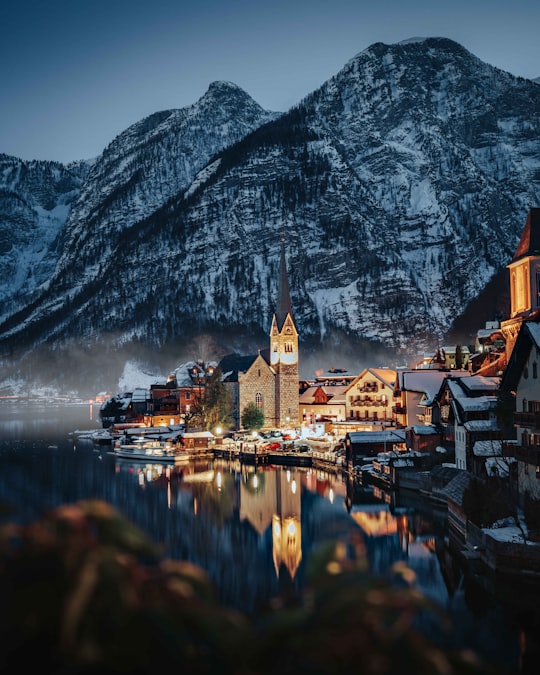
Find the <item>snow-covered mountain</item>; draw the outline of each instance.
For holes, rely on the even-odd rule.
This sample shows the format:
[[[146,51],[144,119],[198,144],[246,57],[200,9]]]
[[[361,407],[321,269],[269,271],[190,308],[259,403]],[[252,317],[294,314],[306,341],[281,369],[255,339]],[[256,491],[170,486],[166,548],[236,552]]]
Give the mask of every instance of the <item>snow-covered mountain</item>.
[[[58,162],[26,161],[0,154],[0,317],[12,312],[18,303],[26,304],[34,291],[51,276],[62,249],[61,237],[71,206],[80,193],[81,187],[91,167],[91,162],[79,162],[65,166]]]
[[[95,161],[62,232],[62,250],[48,284],[33,301],[0,324],[0,346],[5,354],[35,353],[38,345],[49,344],[56,353],[66,354],[70,344],[114,352],[124,345],[139,345],[148,350],[175,348],[203,332],[230,348],[235,339],[265,336],[274,307],[281,235],[285,233],[295,319],[305,345],[347,340],[356,345],[381,344],[406,355],[429,349],[474,303],[477,328],[501,308],[494,300],[479,302],[478,298],[504,271],[516,248],[529,208],[540,203],[540,89],[537,84],[485,64],[458,44],[445,38],[426,38],[392,45],[376,44],[351,59],[341,71],[285,114],[265,112],[235,85],[215,82],[197,104],[181,110],[157,113],[123,132]]]

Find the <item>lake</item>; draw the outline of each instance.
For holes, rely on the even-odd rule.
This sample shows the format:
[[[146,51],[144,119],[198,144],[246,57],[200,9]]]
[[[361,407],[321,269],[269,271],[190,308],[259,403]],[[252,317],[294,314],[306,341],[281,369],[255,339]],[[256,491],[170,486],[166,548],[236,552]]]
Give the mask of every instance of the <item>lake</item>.
[[[162,546],[165,556],[191,561],[205,570],[213,581],[221,603],[247,613],[256,612],[280,592],[301,593],[305,583],[306,565],[316,549],[331,539],[349,545],[352,539],[362,537],[371,574],[390,578],[393,564],[404,561],[414,573],[415,586],[444,609],[452,619],[453,631],[445,638],[450,646],[471,648],[489,660],[519,673],[519,627],[515,612],[469,578],[448,550],[445,514],[413,494],[391,495],[347,483],[346,476],[308,469],[277,467],[252,467],[222,460],[202,461],[179,467],[135,464],[114,458],[107,447],[69,437],[77,429],[100,428],[98,405],[38,405],[34,402],[0,402],[0,502],[3,507],[2,522],[32,522],[54,506],[91,498],[105,499]]]

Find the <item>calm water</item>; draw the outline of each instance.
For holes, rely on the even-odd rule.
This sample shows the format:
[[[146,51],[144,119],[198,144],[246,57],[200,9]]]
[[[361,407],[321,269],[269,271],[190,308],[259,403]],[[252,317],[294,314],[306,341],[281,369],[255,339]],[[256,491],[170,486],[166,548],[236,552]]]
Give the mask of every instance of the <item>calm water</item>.
[[[171,557],[192,561],[206,570],[214,583],[222,604],[253,613],[282,590],[301,592],[304,584],[306,564],[315,549],[329,539],[349,542],[352,537],[363,537],[372,574],[387,576],[393,564],[403,560],[415,571],[417,588],[447,610],[453,619],[453,635],[445,638],[450,647],[470,647],[485,657],[519,673],[519,629],[514,611],[469,580],[447,550],[444,513],[438,512],[414,495],[393,497],[349,486],[343,477],[305,469],[267,468],[263,470],[228,462],[202,462],[186,466],[182,477],[175,468],[130,463],[113,458],[105,447],[97,448],[87,441],[74,442],[68,434],[76,429],[100,428],[97,407],[84,406],[32,408],[31,418],[26,407],[0,404],[0,502],[10,508],[7,520],[26,522],[38,518],[51,507],[93,497],[106,500],[144,530]],[[287,550],[281,548],[280,532],[287,530],[295,545]]]

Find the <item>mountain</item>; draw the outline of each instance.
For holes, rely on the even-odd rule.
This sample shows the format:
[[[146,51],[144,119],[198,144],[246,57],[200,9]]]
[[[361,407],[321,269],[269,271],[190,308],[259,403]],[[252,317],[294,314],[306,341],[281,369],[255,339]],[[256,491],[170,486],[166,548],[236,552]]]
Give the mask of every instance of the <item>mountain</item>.
[[[91,162],[79,162],[66,166],[57,162],[25,161],[0,153],[0,317],[13,312],[18,303],[25,305],[34,291],[50,277],[62,250],[61,236],[70,210],[79,193],[91,167]]]
[[[93,164],[62,231],[62,250],[50,279],[24,308],[5,319],[0,326],[0,344],[5,360],[35,359],[45,348],[55,356],[48,366],[59,371],[74,347],[93,363],[136,347],[140,353],[179,353],[189,340],[211,335],[221,350],[242,348],[250,343],[264,347],[277,292],[280,239],[285,235],[295,320],[307,354],[328,348],[361,364],[371,346],[392,354],[395,362],[428,349],[451,334],[466,343],[483,322],[503,310],[494,280],[501,279],[518,243],[530,207],[540,203],[540,89],[537,84],[485,64],[457,43],[444,38],[426,38],[390,45],[377,43],[352,58],[341,71],[283,115],[263,111],[249,96],[230,83],[215,83],[194,107],[152,115],[121,134]],[[460,319],[469,315],[476,325]]]

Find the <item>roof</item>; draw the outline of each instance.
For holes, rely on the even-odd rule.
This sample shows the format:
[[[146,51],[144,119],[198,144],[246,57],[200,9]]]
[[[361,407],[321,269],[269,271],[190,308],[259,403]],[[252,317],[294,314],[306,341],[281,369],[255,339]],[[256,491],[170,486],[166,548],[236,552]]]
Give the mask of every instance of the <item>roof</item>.
[[[397,372],[395,370],[388,368],[370,368],[365,369],[370,373],[380,380],[388,386],[393,388],[395,384],[397,376]]]
[[[503,373],[501,380],[501,390],[506,392],[516,389],[520,381],[523,374],[523,368],[533,348],[540,349],[540,324],[535,321],[525,321],[521,325],[510,357],[506,368]]]
[[[348,432],[347,436],[348,436],[352,444],[362,444],[385,443],[383,442],[392,443],[406,443],[406,435],[404,430],[395,430],[390,431],[386,430],[384,431],[374,431],[352,432]]]
[[[424,436],[437,434],[440,435],[435,426],[433,425],[415,425],[411,427],[411,431],[415,434]]]
[[[499,431],[500,429],[499,425],[497,420],[471,420],[464,423],[463,425],[466,430],[470,432],[475,431]]]
[[[450,481],[446,486],[441,489],[439,494],[459,505],[462,506],[463,495],[473,477],[471,473],[463,470],[460,470],[458,474],[453,478]]]
[[[467,397],[463,396],[457,399],[458,404],[460,405],[464,412],[471,412],[495,410],[497,405],[497,397],[493,396]]]
[[[275,314],[279,330],[281,330],[288,315],[293,317],[286,263],[284,238],[282,239],[281,246],[280,273],[279,279],[277,305]]]
[[[420,369],[409,371],[397,371],[397,384],[401,390],[425,393],[428,400],[433,400],[438,392],[442,383],[449,375],[448,371],[425,369]]]
[[[226,356],[219,362],[219,367],[223,374],[223,381],[230,382],[234,382],[238,381],[238,372],[246,373],[260,354],[244,356],[234,353]]]
[[[524,229],[522,233],[521,238],[513,258],[510,264],[524,257],[531,256],[536,256],[540,255],[540,208],[530,208]]]
[[[497,457],[502,455],[502,440],[483,440],[481,441],[476,441],[473,446],[473,455],[480,457],[480,456],[487,457]]]
[[[135,388],[132,393],[132,397],[131,398],[132,402],[146,402],[150,397],[149,390],[142,388]]]
[[[322,390],[329,398],[327,405],[346,404],[346,398],[345,394],[348,388],[348,385],[317,385],[307,388],[299,397],[299,404],[314,404],[314,396],[317,390]]]

